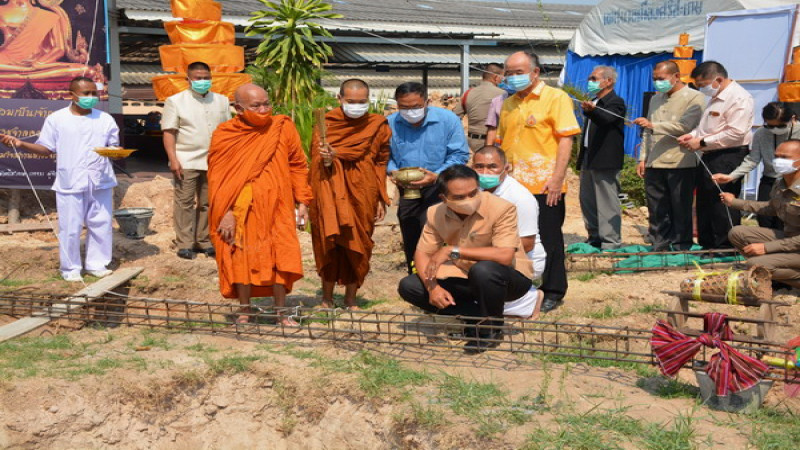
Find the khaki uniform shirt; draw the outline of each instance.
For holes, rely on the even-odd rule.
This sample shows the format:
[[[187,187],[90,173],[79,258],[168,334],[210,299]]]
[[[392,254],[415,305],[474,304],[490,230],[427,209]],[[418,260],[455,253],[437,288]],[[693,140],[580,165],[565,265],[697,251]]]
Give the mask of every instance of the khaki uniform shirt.
[[[177,130],[176,145],[176,155],[183,169],[200,170],[204,171],[208,170],[207,157],[212,134],[219,124],[231,119],[230,107],[228,98],[222,95],[211,92],[204,96],[189,89],[167,98],[165,104],[161,124],[162,130]]]
[[[516,252],[511,266],[528,278],[533,279],[533,265],[525,253],[518,232],[516,207],[511,203],[483,190],[479,194],[481,202],[477,211],[463,220],[443,203],[430,207],[427,212],[427,221],[416,249],[427,254],[433,254],[443,246],[457,246],[461,248],[496,247],[515,248]],[[468,271],[477,262],[463,259],[447,261],[438,268],[437,279],[456,278],[467,278]]]
[[[698,166],[698,158],[689,151],[678,144],[677,137],[687,133],[697,127],[700,121],[706,102],[705,95],[686,86],[671,95],[664,93],[658,93],[651,98],[649,107],[648,118],[653,124],[653,130],[645,129],[642,141],[640,161],[645,161],[648,168],[668,169],[691,168]]]
[[[770,194],[770,200],[761,202],[738,199],[734,199],[731,207],[764,216],[776,216],[784,222],[784,230],[785,238],[765,243],[765,253],[800,252],[800,179],[788,188],[782,176],[775,184]]]
[[[469,133],[484,135],[487,133],[486,122],[491,102],[497,96],[502,95],[505,91],[492,83],[487,81],[482,81],[479,85],[469,90],[465,102],[459,101],[454,110],[456,114],[462,117],[466,114],[468,118],[468,127]],[[466,103],[466,111],[462,106]]]

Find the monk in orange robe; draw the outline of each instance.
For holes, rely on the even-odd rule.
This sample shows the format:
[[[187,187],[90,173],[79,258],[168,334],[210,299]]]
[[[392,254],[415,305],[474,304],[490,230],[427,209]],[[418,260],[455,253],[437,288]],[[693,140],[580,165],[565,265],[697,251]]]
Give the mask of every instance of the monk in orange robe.
[[[216,253],[221,294],[226,298],[238,298],[242,308],[236,323],[247,323],[251,317],[250,298],[272,296],[279,313],[294,282],[303,277],[301,250],[295,227],[303,229],[308,218],[307,207],[311,200],[311,190],[308,184],[308,167],[297,130],[290,118],[280,115],[272,116],[272,110],[266,90],[252,84],[246,84],[237,89],[235,96],[236,117],[220,125],[213,134],[208,157],[209,210],[209,226]],[[290,326],[297,325],[289,317],[282,317],[282,324]]]
[[[310,207],[313,245],[317,269],[323,283],[322,307],[334,308],[333,291],[336,283],[345,286],[345,307],[357,310],[356,293],[369,271],[369,262],[373,247],[372,236],[375,222],[383,219],[388,201],[385,185],[391,130],[384,115],[369,114],[369,88],[365,82],[355,79],[343,82],[338,98],[341,106],[326,114],[327,145],[322,145],[318,135],[312,141],[320,144],[312,150],[311,175],[310,179],[314,198]]]

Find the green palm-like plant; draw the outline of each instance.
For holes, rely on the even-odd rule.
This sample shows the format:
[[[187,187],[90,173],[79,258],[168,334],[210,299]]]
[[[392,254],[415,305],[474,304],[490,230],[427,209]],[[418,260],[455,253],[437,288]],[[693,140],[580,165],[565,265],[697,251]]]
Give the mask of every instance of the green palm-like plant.
[[[297,105],[313,98],[318,91],[317,81],[322,66],[332,54],[332,50],[326,43],[315,40],[320,37],[332,37],[330,33],[316,21],[320,19],[330,19],[341,18],[341,14],[329,13],[333,6],[320,0],[282,0],[278,2],[267,0],[259,0],[267,9],[251,13],[251,23],[246,29],[247,36],[262,35],[263,39],[256,52],[255,65],[274,70],[277,77],[273,98],[276,102],[291,105]]]

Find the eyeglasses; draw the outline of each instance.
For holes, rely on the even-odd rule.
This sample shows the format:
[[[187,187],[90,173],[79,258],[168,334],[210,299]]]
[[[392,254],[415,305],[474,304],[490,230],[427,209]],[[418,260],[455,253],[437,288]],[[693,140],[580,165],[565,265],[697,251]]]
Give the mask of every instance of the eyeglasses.
[[[788,125],[787,124],[775,125],[764,124],[763,127],[767,129],[780,129],[787,128]]]

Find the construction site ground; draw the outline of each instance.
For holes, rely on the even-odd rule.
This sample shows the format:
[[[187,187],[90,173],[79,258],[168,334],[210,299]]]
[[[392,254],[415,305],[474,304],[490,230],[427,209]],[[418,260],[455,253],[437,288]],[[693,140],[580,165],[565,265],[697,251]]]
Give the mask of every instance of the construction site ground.
[[[800,439],[800,399],[785,396],[782,383],[776,383],[758,413],[742,415],[713,411],[700,403],[693,372],[684,369],[675,381],[664,378],[650,365],[590,360],[568,360],[495,351],[472,357],[456,349],[271,339],[238,339],[232,334],[212,335],[124,326],[109,328],[61,321],[0,345],[0,448],[99,448],[146,449],[309,448],[313,449],[448,448],[642,448],[665,449],[712,448],[795,448]],[[146,270],[131,282],[130,296],[221,303],[215,261],[201,255],[192,261],[177,258],[172,243],[172,188],[168,173],[137,173],[137,179],[121,177],[114,207],[154,207],[150,233],[142,240],[129,240],[115,230],[114,259],[119,267],[142,266]],[[695,272],[681,270],[626,274],[571,273],[565,305],[541,319],[649,329],[670,305],[671,297],[660,291],[677,290],[681,281]],[[51,232],[0,235],[0,292],[45,295],[74,293],[82,287],[59,279],[57,241]],[[392,213],[376,230],[371,272],[358,296],[363,308],[385,311],[411,310],[397,295],[396,286],[405,273],[399,229]],[[305,273],[289,299],[290,305],[318,305],[321,284],[315,270],[309,233],[300,233]],[[791,306],[779,308],[779,341],[800,335],[798,291],[780,290],[775,297]],[[577,177],[571,174],[564,233],[568,244],[586,240],[577,199]],[[637,208],[623,213],[623,239],[626,244],[643,243],[647,212]],[[737,316],[756,316],[755,307],[693,303],[694,312],[718,311]],[[30,192],[23,192],[22,222],[41,222],[45,220]],[[40,191],[51,218],[55,218],[53,193]],[[0,192],[0,223],[6,219],[7,192]],[[755,334],[751,325],[735,325],[737,334]],[[17,318],[0,315],[0,326]]]

